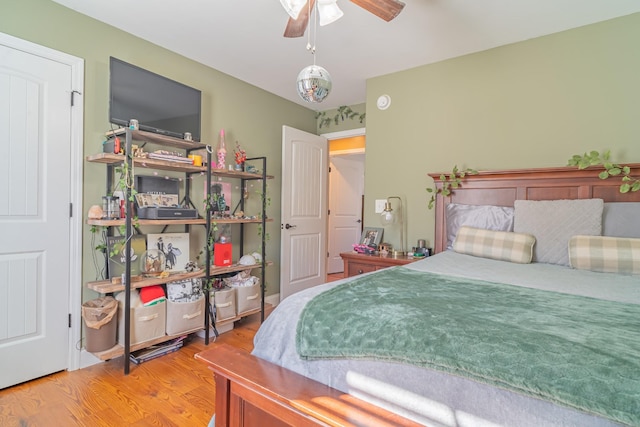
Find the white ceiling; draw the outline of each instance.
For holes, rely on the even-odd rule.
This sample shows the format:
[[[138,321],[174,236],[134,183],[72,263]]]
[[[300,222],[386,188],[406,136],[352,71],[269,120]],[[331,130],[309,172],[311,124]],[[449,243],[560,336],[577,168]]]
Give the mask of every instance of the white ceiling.
[[[366,79],[589,24],[634,13],[640,11],[640,0],[405,0],[406,6],[397,18],[387,23],[347,0],[337,0],[345,16],[333,24],[318,28],[316,62],[328,70],[333,80],[333,91],[321,104],[307,104],[298,97],[295,87],[297,75],[304,67],[313,63],[313,56],[306,51],[307,37],[288,39],[282,36],[288,16],[277,0],[53,0],[58,3],[254,85],[314,110],[322,110],[365,102]]]

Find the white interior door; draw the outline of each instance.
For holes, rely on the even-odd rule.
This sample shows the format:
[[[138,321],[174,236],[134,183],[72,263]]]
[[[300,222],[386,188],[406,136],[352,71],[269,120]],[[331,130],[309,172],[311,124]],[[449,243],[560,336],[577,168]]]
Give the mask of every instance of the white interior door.
[[[298,130],[283,125],[282,164],[281,243],[280,300],[296,292],[326,282],[326,272],[327,246],[326,241],[327,215],[328,146],[326,138]]]
[[[328,238],[329,256],[327,266],[327,274],[342,272],[344,269],[344,263],[339,253],[353,251],[353,244],[359,243],[362,227],[362,198],[364,190],[364,154],[351,154],[353,155],[335,156],[331,157],[331,170],[329,176],[329,228]]]
[[[69,357],[70,245],[70,215],[72,178],[71,155],[71,115],[72,73],[69,65],[2,44],[0,39],[0,164],[0,361],[0,389],[8,386],[68,368]]]

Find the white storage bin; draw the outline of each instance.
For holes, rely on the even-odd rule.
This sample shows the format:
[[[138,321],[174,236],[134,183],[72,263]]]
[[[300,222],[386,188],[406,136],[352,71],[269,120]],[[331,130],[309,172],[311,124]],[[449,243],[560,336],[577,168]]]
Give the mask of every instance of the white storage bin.
[[[167,303],[166,330],[166,335],[174,335],[200,328],[204,328],[204,306],[205,298],[203,294],[198,300],[190,302],[175,302],[168,300]]]
[[[151,306],[135,307],[130,308],[130,344],[135,344],[164,336],[166,329],[166,302],[163,301]],[[125,333],[124,326],[124,313],[123,304],[119,302],[118,313],[118,343],[124,346],[124,337]]]
[[[215,309],[216,323],[233,318],[237,315],[236,308],[236,293],[235,288],[226,287],[221,289],[212,289],[210,303]]]
[[[249,286],[238,286],[234,288],[236,290],[237,312],[239,316],[247,312],[260,308],[261,304],[261,288],[259,279],[255,278],[256,284]]]

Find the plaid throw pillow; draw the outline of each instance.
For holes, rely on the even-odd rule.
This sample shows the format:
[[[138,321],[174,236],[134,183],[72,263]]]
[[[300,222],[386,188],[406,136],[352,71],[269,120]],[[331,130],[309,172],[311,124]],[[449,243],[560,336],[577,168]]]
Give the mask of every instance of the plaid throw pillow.
[[[530,234],[489,230],[470,227],[468,226],[462,226],[459,230],[453,245],[453,250],[460,253],[481,257],[518,263],[530,263],[533,255],[533,249],[535,242],[535,237]]]
[[[625,238],[602,236],[577,235],[572,237],[569,241],[569,254],[570,264],[572,268],[603,272],[607,272],[627,274],[640,274],[640,239],[636,238]]]

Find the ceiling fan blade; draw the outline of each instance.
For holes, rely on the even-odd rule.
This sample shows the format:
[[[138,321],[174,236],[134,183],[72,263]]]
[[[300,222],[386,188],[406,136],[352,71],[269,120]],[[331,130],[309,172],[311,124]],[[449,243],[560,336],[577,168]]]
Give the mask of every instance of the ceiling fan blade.
[[[382,19],[388,22],[392,20],[403,10],[405,3],[398,0],[350,0],[355,4],[363,8]]]
[[[309,10],[313,10],[316,0],[308,0],[307,4],[303,7],[296,19],[290,18],[287,23],[284,34],[284,37],[292,38],[301,37],[304,35],[309,19]],[[309,7],[309,2],[311,3]]]

